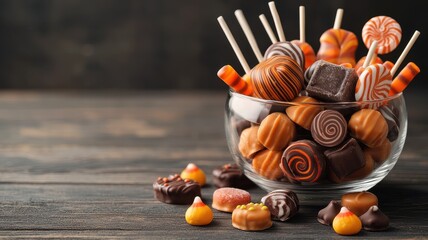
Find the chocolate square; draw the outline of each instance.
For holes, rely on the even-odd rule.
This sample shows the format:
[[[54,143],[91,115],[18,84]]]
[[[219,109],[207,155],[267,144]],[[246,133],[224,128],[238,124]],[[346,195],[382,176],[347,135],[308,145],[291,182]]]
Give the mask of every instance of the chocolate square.
[[[353,68],[348,68],[338,65],[327,62],[323,60],[319,60],[312,75],[306,88],[308,95],[323,101],[332,102],[346,102],[355,101],[355,89],[358,78],[358,76]]]

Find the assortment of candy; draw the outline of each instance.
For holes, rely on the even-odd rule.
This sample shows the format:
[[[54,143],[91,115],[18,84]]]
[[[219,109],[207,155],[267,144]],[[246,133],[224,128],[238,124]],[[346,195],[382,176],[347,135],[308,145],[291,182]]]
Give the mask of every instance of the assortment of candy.
[[[393,104],[389,104],[389,97],[402,92],[420,71],[417,65],[411,62],[396,76],[394,75],[420,34],[417,30],[396,62],[383,61],[377,55],[390,53],[398,47],[402,38],[402,31],[398,22],[387,16],[377,16],[367,21],[362,30],[361,37],[368,50],[367,56],[362,57],[357,63],[355,53],[358,46],[358,37],[352,32],[342,29],[343,9],[338,9],[333,26],[320,36],[320,47],[316,55],[305,39],[305,7],[299,8],[300,40],[286,41],[279,14],[274,2],[270,2],[269,6],[275,26],[277,37],[264,15],[260,15],[260,19],[272,42],[262,57],[254,36],[245,19],[241,10],[237,10],[237,18],[258,60],[258,64],[251,69],[222,16],[218,18],[220,24],[245,71],[245,77],[241,77],[233,68],[227,65],[220,69],[218,76],[236,92],[265,100],[285,101],[283,109],[274,109],[260,105],[251,106],[240,100],[231,101],[230,108],[237,119],[231,121],[247,121],[246,129],[236,134],[239,141],[239,150],[244,160],[251,164],[254,172],[268,180],[290,182],[294,184],[309,183],[339,183],[363,179],[380,167],[390,156],[392,145],[397,139],[400,131],[399,114],[393,111]],[[339,107],[348,102],[356,103],[354,108]]]

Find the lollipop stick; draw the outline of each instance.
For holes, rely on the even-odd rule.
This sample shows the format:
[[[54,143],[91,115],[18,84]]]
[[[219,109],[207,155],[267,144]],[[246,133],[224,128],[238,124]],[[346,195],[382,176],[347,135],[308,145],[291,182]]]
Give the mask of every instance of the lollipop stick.
[[[300,42],[304,43],[305,42],[305,8],[304,6],[300,6],[299,9],[299,19],[300,35]]]
[[[261,14],[259,17],[259,18],[261,21],[272,43],[273,44],[278,42],[278,41],[267,19],[264,14]]]
[[[277,33],[281,42],[285,42],[286,40],[281,22],[276,6],[274,1],[268,3],[273,19],[276,27]]]
[[[365,68],[369,66],[372,61],[373,57],[374,57],[375,51],[377,47],[378,43],[376,40],[374,40],[371,45],[365,60],[362,67]]]
[[[220,25],[226,36],[234,51],[245,72],[248,73],[250,70],[250,68],[238,45],[229,28],[227,24],[222,16],[221,16],[217,18],[217,19]]]
[[[338,10],[337,8],[337,11],[334,23],[333,29],[340,29],[342,21],[343,15],[343,9],[339,8]]]
[[[263,60],[263,56],[261,53],[255,38],[249,25],[242,11],[243,10],[237,10],[235,11],[235,15],[240,25],[243,30],[246,37],[249,42],[251,47],[259,62],[260,62]]]
[[[413,35],[409,42],[406,46],[405,48],[399,57],[394,66],[391,70],[391,75],[394,76],[394,75],[403,61],[404,59],[407,55],[410,50],[416,41],[420,34],[420,32],[416,30]]]

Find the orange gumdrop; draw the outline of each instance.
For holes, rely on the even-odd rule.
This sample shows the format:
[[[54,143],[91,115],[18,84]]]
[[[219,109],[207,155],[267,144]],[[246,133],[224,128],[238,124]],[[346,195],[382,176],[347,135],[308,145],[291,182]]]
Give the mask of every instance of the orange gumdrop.
[[[335,232],[340,235],[354,235],[360,232],[362,228],[362,224],[360,219],[353,213],[346,208],[347,207],[342,207],[340,212],[339,213],[334,219],[332,225]]]
[[[185,169],[182,172],[180,176],[183,179],[189,179],[193,180],[199,184],[201,186],[205,185],[206,181],[206,176],[205,174],[199,167],[192,163],[189,163]]]
[[[185,214],[185,218],[187,223],[191,225],[201,226],[203,225],[207,225],[212,222],[213,218],[213,213],[211,209],[205,204],[204,204],[199,196],[196,196],[194,200],[193,204],[188,208]]]

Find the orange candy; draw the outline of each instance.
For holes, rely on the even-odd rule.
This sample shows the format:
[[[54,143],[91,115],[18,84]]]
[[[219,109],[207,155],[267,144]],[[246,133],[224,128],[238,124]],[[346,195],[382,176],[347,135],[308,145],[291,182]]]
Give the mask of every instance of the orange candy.
[[[185,169],[182,172],[180,176],[183,179],[189,179],[193,180],[199,184],[201,186],[205,185],[206,181],[206,177],[205,174],[199,167],[192,163],[189,163]]]
[[[318,59],[322,59],[329,62],[336,64],[349,63],[353,66],[356,64],[355,59],[355,52],[358,46],[358,40],[355,34],[349,31],[341,29],[330,29],[324,32],[320,38],[320,42],[321,44],[317,56]]]
[[[203,225],[207,225],[212,222],[213,218],[213,213],[211,209],[205,204],[204,204],[199,196],[196,196],[194,200],[193,204],[188,208],[185,214],[185,219],[188,224],[193,225],[199,226]]]
[[[219,70],[217,74],[220,79],[222,80],[230,87],[235,91],[242,94],[246,95],[251,96],[253,95],[253,91],[250,84],[241,77],[232,66],[228,65],[225,65]]]
[[[420,71],[419,67],[414,63],[410,61],[403,69],[392,82],[390,91],[389,92],[389,96],[392,96],[400,92],[402,92]]]
[[[293,40],[291,42],[299,46],[299,47],[302,51],[305,59],[304,70],[308,69],[316,60],[316,55],[313,49],[308,43],[299,41],[300,40]]]
[[[354,235],[360,232],[362,228],[362,224],[360,219],[353,213],[346,208],[347,207],[342,207],[340,212],[339,213],[334,219],[332,225],[335,232],[340,235]]]

